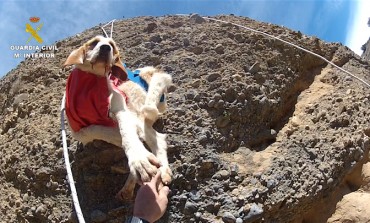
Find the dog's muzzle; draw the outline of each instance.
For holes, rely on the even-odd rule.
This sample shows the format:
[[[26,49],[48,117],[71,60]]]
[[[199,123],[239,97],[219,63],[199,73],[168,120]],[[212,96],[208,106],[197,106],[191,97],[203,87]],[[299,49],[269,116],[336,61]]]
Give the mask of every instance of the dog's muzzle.
[[[100,47],[100,52],[110,52],[111,51],[111,47],[109,45],[105,44],[101,46]]]
[[[96,62],[100,62],[107,63],[111,62],[108,60],[110,60],[111,48],[110,46],[105,44],[105,45],[100,46],[98,55],[96,59]]]

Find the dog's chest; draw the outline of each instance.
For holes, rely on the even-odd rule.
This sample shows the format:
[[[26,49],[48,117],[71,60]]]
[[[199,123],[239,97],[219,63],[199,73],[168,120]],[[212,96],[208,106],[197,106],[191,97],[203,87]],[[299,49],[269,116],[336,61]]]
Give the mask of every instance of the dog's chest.
[[[66,89],[66,112],[70,126],[74,131],[78,131],[82,128],[91,125],[117,126],[116,124],[109,116],[109,98],[110,92],[107,84],[107,80],[105,77],[101,77],[82,71],[78,69],[74,69],[68,79]]]

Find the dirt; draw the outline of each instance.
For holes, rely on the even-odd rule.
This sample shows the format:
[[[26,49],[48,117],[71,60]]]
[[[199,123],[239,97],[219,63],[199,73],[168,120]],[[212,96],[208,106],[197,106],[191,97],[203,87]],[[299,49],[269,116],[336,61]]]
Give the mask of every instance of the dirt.
[[[369,158],[370,138],[369,116],[370,89],[353,78],[313,56],[288,45],[231,25],[208,21],[194,16],[140,17],[115,22],[114,38],[121,50],[123,61],[132,69],[153,64],[173,75],[174,85],[169,89],[167,114],[155,124],[157,130],[168,134],[170,164],[174,174],[168,209],[161,222],[369,222]],[[0,149],[1,153],[0,166],[0,202],[1,222],[77,222],[74,212],[67,180],[61,144],[59,107],[70,69],[62,69],[61,65],[71,51],[95,35],[102,34],[98,26],[56,43],[55,59],[27,59],[0,80],[0,114],[1,122]],[[98,140],[84,147],[72,139],[68,132],[69,152],[81,206],[87,222],[122,222],[132,211],[132,203],[122,203],[114,198],[115,193],[121,188],[127,176],[127,164],[122,149]],[[290,41],[323,56],[328,60],[368,81],[370,69],[369,63],[339,43],[327,43],[313,37],[275,25],[235,16],[217,16],[216,18],[244,25]]]

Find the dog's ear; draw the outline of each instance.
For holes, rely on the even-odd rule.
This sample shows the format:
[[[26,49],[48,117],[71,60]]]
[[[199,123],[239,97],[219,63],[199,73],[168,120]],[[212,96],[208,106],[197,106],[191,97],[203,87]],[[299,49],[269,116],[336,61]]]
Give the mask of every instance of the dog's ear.
[[[121,60],[120,57],[116,57],[115,62],[112,67],[112,71],[113,75],[114,75],[122,80],[127,80],[127,72],[124,66],[123,65]]]
[[[71,52],[71,53],[67,59],[64,64],[64,66],[72,65],[83,64],[84,62],[86,50],[85,52],[85,46],[81,46],[81,47]]]

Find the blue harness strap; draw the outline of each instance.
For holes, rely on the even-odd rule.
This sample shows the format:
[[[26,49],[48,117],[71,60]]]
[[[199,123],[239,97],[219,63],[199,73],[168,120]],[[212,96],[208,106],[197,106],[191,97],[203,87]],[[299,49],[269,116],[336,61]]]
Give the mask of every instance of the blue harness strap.
[[[139,85],[147,92],[149,87],[145,80],[139,76],[140,72],[141,71],[137,70],[131,71],[131,70],[127,68],[126,64],[125,63],[123,64],[127,72],[128,79],[138,84]],[[165,98],[164,94],[163,94],[160,99],[160,102],[164,102]]]

